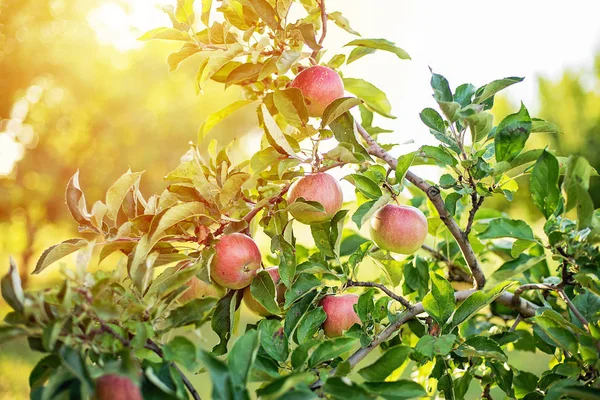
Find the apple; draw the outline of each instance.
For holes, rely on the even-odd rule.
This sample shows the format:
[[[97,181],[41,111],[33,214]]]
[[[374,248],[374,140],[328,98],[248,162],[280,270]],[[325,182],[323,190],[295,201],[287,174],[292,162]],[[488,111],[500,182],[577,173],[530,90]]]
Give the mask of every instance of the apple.
[[[107,374],[97,379],[95,383],[96,388],[95,391],[95,398],[98,400],[143,400],[143,398],[139,388],[132,380],[124,376],[113,374]]]
[[[243,299],[248,309],[262,317],[266,317],[272,315],[269,311],[264,308],[252,295],[250,290],[250,286],[244,288]],[[284,296],[286,289],[285,285],[282,283],[280,283],[280,275],[277,267],[273,267],[271,268],[265,269],[270,275],[275,285],[276,289],[276,300],[278,304],[282,304],[285,300]]]
[[[261,254],[254,240],[248,236],[240,233],[235,233],[222,236],[215,247],[215,254],[212,260],[210,273],[213,280],[221,286],[231,289],[240,289],[248,286],[256,275],[258,270],[261,266]]]
[[[298,209],[291,211],[292,216],[302,223],[308,224],[330,220],[341,208],[343,204],[343,196],[341,187],[337,180],[327,173],[315,173],[303,177],[294,182],[291,186],[288,193],[288,203],[293,203],[297,198],[301,197],[308,201],[314,201],[319,203],[324,207],[325,211],[309,211]]]
[[[348,294],[344,295],[329,295],[324,297],[320,303],[327,316],[325,321],[323,324],[323,328],[326,336],[331,337],[341,336],[343,332],[347,330],[356,323],[360,324],[361,322],[359,317],[354,310],[354,306],[358,301],[358,296],[353,294]]]
[[[330,68],[316,65],[302,70],[291,82],[289,87],[300,89],[306,101],[309,114],[312,117],[321,117],[326,107],[335,100],[344,96],[344,87],[342,79],[337,72]]]
[[[417,251],[424,242],[428,232],[428,224],[425,215],[417,208],[410,206],[403,206],[391,204],[387,204],[376,212],[371,219],[370,229],[371,239],[382,249],[401,254],[411,254]]]

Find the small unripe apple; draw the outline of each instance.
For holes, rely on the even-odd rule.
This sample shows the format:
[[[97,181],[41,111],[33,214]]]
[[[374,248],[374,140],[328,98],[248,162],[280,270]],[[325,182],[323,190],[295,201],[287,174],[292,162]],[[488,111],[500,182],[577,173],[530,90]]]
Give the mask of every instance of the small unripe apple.
[[[323,298],[320,303],[327,316],[323,326],[325,335],[329,337],[334,337],[341,336],[343,332],[347,330],[356,323],[360,324],[361,322],[359,317],[354,310],[354,306],[358,301],[358,296],[353,294],[347,294],[345,295],[329,295]]]
[[[401,254],[411,254],[417,251],[424,242],[428,232],[428,224],[425,215],[417,208],[410,206],[403,206],[388,204],[377,211],[373,216],[371,220],[371,239],[382,249]]]
[[[289,87],[300,89],[306,101],[309,114],[312,117],[321,117],[326,107],[335,100],[344,96],[344,87],[342,79],[337,72],[330,68],[316,65],[302,70],[290,83]]]
[[[341,187],[337,180],[327,173],[314,173],[316,174],[307,175],[299,179],[292,184],[288,193],[288,204],[293,203],[297,198],[301,197],[308,201],[314,201],[319,203],[323,206],[325,211],[309,211],[297,209],[291,212],[292,216],[302,223],[308,224],[330,220],[341,208],[343,204],[343,196]]]
[[[240,289],[248,286],[256,275],[258,270],[261,266],[261,254],[254,240],[248,236],[240,233],[235,233],[222,236],[215,247],[215,254],[212,260],[211,267],[211,277],[215,282],[221,286],[232,289]]]
[[[96,380],[95,399],[98,400],[143,400],[139,387],[130,379],[124,376],[113,374],[108,374],[101,377]]]
[[[269,311],[262,306],[252,295],[250,289],[250,285],[244,289],[243,299],[248,309],[257,314],[261,316],[266,317],[272,315]],[[278,267],[274,267],[265,269],[270,275],[275,285],[276,289],[276,300],[278,304],[282,304],[285,301],[284,296],[286,289],[285,285],[280,282],[280,276],[279,272]]]

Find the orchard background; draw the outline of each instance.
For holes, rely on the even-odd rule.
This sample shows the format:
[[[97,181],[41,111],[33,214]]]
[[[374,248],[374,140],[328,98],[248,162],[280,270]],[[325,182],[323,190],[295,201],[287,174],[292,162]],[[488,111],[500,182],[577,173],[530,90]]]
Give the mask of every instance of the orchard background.
[[[469,289],[469,270],[433,207],[413,185],[405,181],[397,202],[418,206],[427,214],[430,232],[425,245],[438,249],[444,257],[421,251],[410,257],[375,252],[362,259],[368,248],[369,228],[357,229],[361,214],[390,200],[390,192],[400,192],[403,169],[388,171],[389,165],[372,166],[358,143],[332,121],[348,108],[383,148],[358,140],[377,157],[387,149],[419,175],[442,188],[443,207],[465,230],[473,200],[468,184],[452,181],[469,168],[475,180],[500,186],[487,198],[489,187],[479,187],[475,200],[485,197],[469,237],[487,279],[493,283],[517,282],[497,289],[513,292],[524,283],[547,285],[522,296],[559,312],[540,316],[537,334],[525,319],[510,333],[518,315],[496,303],[477,311],[453,341],[444,317],[428,306],[432,319],[411,320],[394,340],[369,354],[354,371],[371,365],[389,345],[402,365],[387,365],[389,375],[368,370],[348,375],[356,382],[415,379],[432,396],[466,398],[524,396],[530,391],[548,394],[552,384],[562,383],[551,394],[587,398],[598,394],[573,384],[597,385],[597,360],[592,353],[597,339],[597,250],[594,237],[599,194],[597,177],[598,99],[593,69],[566,73],[560,81],[555,78],[563,66],[580,66],[598,34],[583,20],[596,13],[567,17],[572,10],[553,10],[540,3],[529,9],[504,7],[493,16],[473,3],[462,9],[441,5],[430,10],[411,2],[381,2],[380,8],[330,0],[325,6],[330,18],[323,54],[318,52],[322,11],[316,2],[299,2],[288,19],[284,18],[286,2],[271,15],[264,2],[243,2],[241,21],[236,2],[215,2],[210,13],[189,0],[174,8],[172,17],[135,2],[4,1],[1,5],[1,100],[0,257],[14,256],[18,268],[2,287],[5,294],[13,290],[17,274],[28,293],[41,288],[59,288],[65,279],[61,264],[75,272],[71,282],[83,279],[81,268],[86,262],[85,241],[69,242],[69,250],[80,249],[78,270],[72,253],[47,269],[48,252],[37,262],[44,249],[75,236],[98,241],[140,237],[118,218],[102,236],[78,232],[60,193],[77,169],[90,208],[129,167],[134,171],[146,171],[138,186],[146,198],[173,183],[183,191],[188,183],[176,167],[193,141],[204,160],[228,163],[220,149],[234,138],[238,138],[227,154],[233,166],[254,159],[241,168],[256,174],[265,159],[254,156],[265,133],[255,114],[263,93],[286,87],[285,79],[256,83],[262,71],[248,67],[233,80],[227,67],[216,74],[229,55],[218,54],[208,71],[204,61],[224,44],[213,37],[206,53],[188,49],[203,44],[203,22],[224,21],[215,8],[222,7],[235,32],[258,25],[254,37],[296,23],[280,49],[263,43],[264,55],[252,55],[246,44],[236,60],[252,64],[276,57],[270,76],[293,76],[313,61],[336,67],[343,74],[348,96],[361,98],[362,104],[349,99],[330,110],[328,121],[310,120],[313,126],[330,127],[335,138],[324,129],[319,152],[331,154],[313,168],[326,168],[345,161],[355,165],[327,170],[337,178],[360,173],[341,182],[348,211],[342,232],[335,226],[312,228],[294,222],[296,261],[307,269],[308,254],[314,254],[304,276],[315,273],[329,287],[344,285],[361,258],[354,280],[381,283],[414,304],[422,301],[434,284],[434,300],[448,299],[446,276],[457,290]],[[516,117],[531,132],[523,149],[505,157],[510,161],[529,150],[545,148],[558,157],[560,177],[553,175],[553,156],[539,151],[513,171],[484,152],[467,164],[464,155],[438,147],[440,134],[456,134],[435,115],[445,114],[445,120],[480,122],[485,135],[490,114],[496,127],[507,115],[517,113],[521,98],[531,114],[557,124],[528,123],[523,108]],[[17,337],[0,345],[0,394],[10,399],[29,396],[28,375],[43,354],[30,348],[56,351],[64,364],[67,360],[56,344],[65,341],[59,326],[40,318],[28,330],[42,342],[37,346],[21,338],[23,324],[4,302],[1,311],[14,326],[2,330],[2,340]],[[280,366],[306,372],[297,379],[321,391],[314,370],[324,373],[374,338],[389,325],[405,317],[402,305],[374,289],[361,298],[363,329],[354,329],[320,360],[312,352],[311,367],[282,361]],[[183,369],[203,398],[210,398],[209,373],[194,375],[207,361],[182,355],[193,346],[209,351],[219,342],[213,330],[224,335],[224,329],[208,322],[196,331],[184,328],[162,335],[160,342]],[[270,131],[262,144],[282,165],[271,169],[278,184],[299,174],[280,175],[297,169],[295,140]],[[459,84],[472,81],[475,89],[499,77],[521,75],[528,79],[494,96],[494,107],[486,111],[464,102],[492,105],[480,92],[460,98]],[[263,101],[284,133],[307,135],[302,108],[292,100],[294,113],[274,99]],[[270,193],[254,191],[258,184],[225,196],[233,200],[226,208],[231,219],[239,219]],[[264,227],[255,222],[248,227],[259,244],[266,266],[278,264],[277,251],[286,248],[280,241],[273,249]],[[190,44],[165,68],[160,59],[182,47],[170,40],[140,47],[142,41],[128,40],[160,25],[170,28],[145,34],[142,39],[186,39]],[[556,51],[563,38],[547,27],[554,19],[576,21],[569,32],[580,44]],[[245,330],[260,320],[243,305],[237,313],[230,347]],[[579,222],[544,228],[545,218],[563,211],[557,190],[561,181],[568,217]],[[544,38],[519,30],[490,29],[494,24],[484,18],[545,31]],[[322,238],[323,229],[342,234],[338,250],[335,239],[316,253],[312,237]],[[102,261],[98,269],[109,272],[128,260],[114,253]],[[483,25],[491,30],[485,35],[454,32],[467,15],[466,27]],[[334,377],[324,391],[346,397],[346,381]],[[125,345],[113,336],[112,341],[99,338],[100,348],[116,354]],[[347,392],[368,397],[384,386],[368,383]],[[209,116],[231,104],[246,105],[222,120]],[[253,372],[248,391],[252,393],[272,377]],[[150,379],[158,393],[184,396],[183,385],[169,389]],[[383,42],[364,42],[343,48],[350,41],[378,37],[394,40],[399,48]],[[465,343],[464,339],[483,332],[498,343]],[[563,295],[570,299],[589,326],[567,309]],[[526,220],[532,232],[520,224],[505,226],[507,218]],[[370,312],[389,300],[390,315]],[[176,200],[190,204],[190,192],[178,191]],[[100,246],[96,247],[89,270],[96,272]],[[427,65],[450,80],[449,94],[442,78],[429,72]],[[494,147],[496,140],[480,138],[481,149]],[[318,338],[309,352],[326,341],[319,332],[308,330]],[[236,221],[226,224],[231,231],[248,229]],[[11,305],[19,310],[19,296],[7,296]],[[145,378],[176,379],[145,371]],[[519,41],[539,41],[539,46],[517,46]],[[536,172],[538,186],[529,188],[532,170]],[[551,74],[536,83],[532,72]],[[139,175],[124,177],[137,188]],[[265,223],[267,234],[282,228]],[[575,336],[581,346],[560,349],[560,345],[571,346]],[[387,97],[358,79],[374,83]],[[366,290],[351,288],[344,291],[363,295]],[[278,195],[268,206],[282,206]],[[587,156],[591,168],[582,160],[571,155]],[[42,274],[29,275],[35,268],[45,268]],[[532,17],[544,9],[547,19]],[[259,99],[251,104],[238,103],[242,99]],[[217,225],[202,221],[213,233]],[[494,87],[517,83],[512,78]],[[185,253],[189,247],[182,243],[177,252]],[[437,311],[449,312],[441,301]],[[513,180],[497,174],[504,169]],[[317,29],[313,38],[306,24]],[[175,169],[166,183],[162,176]],[[68,186],[77,193],[74,179]],[[291,241],[289,229],[282,237]],[[502,367],[507,359],[512,369]]]

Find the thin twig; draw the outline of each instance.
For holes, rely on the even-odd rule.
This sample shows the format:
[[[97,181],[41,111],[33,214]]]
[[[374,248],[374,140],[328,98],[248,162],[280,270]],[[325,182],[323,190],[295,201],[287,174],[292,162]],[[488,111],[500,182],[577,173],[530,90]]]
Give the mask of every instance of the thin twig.
[[[377,288],[382,291],[390,297],[395,300],[399,302],[408,309],[411,309],[412,307],[411,303],[403,297],[394,293],[394,292],[389,289],[382,284],[370,282],[356,281],[348,280],[346,285],[349,287],[372,287]]]
[[[436,209],[440,218],[444,223],[458,244],[469,267],[475,280],[477,288],[480,289],[485,286],[486,279],[475,254],[467,238],[456,222],[448,212],[445,207],[445,203],[441,196],[439,188],[428,184],[425,180],[419,177],[410,171],[408,171],[405,177],[414,185],[420,189],[425,193]],[[359,134],[366,140],[368,147],[367,149],[370,154],[383,160],[391,167],[395,170],[397,164],[397,160],[381,147],[375,141],[365,129],[358,123],[356,124]]]
[[[472,207],[469,213],[469,216],[467,224],[465,230],[465,236],[469,236],[474,221],[475,215],[478,210],[481,206],[482,205],[485,198],[482,196],[476,196],[478,195],[474,192],[473,192],[471,198],[472,196]]]
[[[454,263],[449,259],[442,253],[427,245],[422,245],[421,248],[429,253],[434,258],[445,263],[449,268],[449,277],[451,281],[459,281],[473,283],[473,277],[464,271],[461,267]]]
[[[321,13],[322,29],[321,36],[318,42],[319,45],[322,45],[325,39],[327,32],[327,25],[328,17],[326,11],[325,4],[325,0],[318,0]],[[311,53],[311,58],[314,59],[317,55],[319,50],[315,49],[314,49],[312,55]]]
[[[184,384],[192,396],[196,400],[201,400],[200,396],[192,384],[179,367],[173,362],[171,364],[177,371],[180,375]],[[155,342],[149,339],[144,347],[152,351],[160,357],[163,358],[163,354],[162,350]]]
[[[289,189],[290,185],[288,184],[283,187],[279,194],[273,197],[267,201],[262,204],[258,205],[251,210],[247,215],[243,217],[243,221],[244,220],[249,223],[256,215],[261,210],[265,207],[270,204],[275,204],[281,201]]]
[[[523,320],[522,314],[518,314],[515,320],[515,321],[509,330],[509,332],[511,332],[515,331],[520,322]]]
[[[573,313],[582,324],[586,330],[587,331],[589,332],[589,324],[587,320],[586,319],[575,306],[566,294],[562,288],[558,288],[557,291],[558,295],[563,299]]]

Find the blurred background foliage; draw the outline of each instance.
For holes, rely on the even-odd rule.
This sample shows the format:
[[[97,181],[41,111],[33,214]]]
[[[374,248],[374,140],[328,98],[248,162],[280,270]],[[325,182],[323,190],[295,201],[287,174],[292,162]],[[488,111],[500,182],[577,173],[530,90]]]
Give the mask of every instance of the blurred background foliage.
[[[135,171],[146,170],[141,189],[145,193],[161,192],[164,185],[162,177],[177,164],[206,116],[222,108],[240,95],[234,87],[224,91],[222,85],[209,84],[203,95],[198,96],[191,85],[196,75],[195,63],[183,63],[175,73],[169,73],[167,65],[156,62],[175,49],[173,44],[154,42],[143,46],[138,42],[132,44],[113,26],[102,32],[95,18],[108,3],[100,0],[0,0],[0,260],[7,265],[8,254],[15,256],[26,288],[49,286],[59,273],[30,277],[36,259],[43,250],[52,244],[79,235],[64,203],[64,187],[78,167],[89,205],[102,197],[108,187],[129,168]],[[600,169],[600,57],[593,70],[568,71],[557,81],[539,78],[539,109],[536,116],[558,123],[564,134],[555,136],[540,135],[531,139],[538,144],[547,142],[559,155],[578,154],[585,156],[596,169]],[[39,356],[29,350],[24,342],[11,342],[0,347],[0,399],[28,398],[28,374]],[[207,139],[217,138],[223,145],[249,131],[255,123],[252,109],[219,125]],[[492,205],[501,209],[530,213],[528,220],[540,217],[530,201],[519,201],[521,191],[512,203],[499,199]],[[111,0],[110,7],[121,7],[112,17],[128,18],[135,1]],[[495,108],[497,120],[517,109],[518,105],[500,97]],[[591,192],[596,208],[600,207],[600,179],[592,179]],[[130,26],[125,29],[142,31],[161,24],[151,20],[147,27]],[[0,300],[0,319],[7,313],[7,307]],[[518,185],[528,185],[527,178],[521,178]],[[254,140],[251,135],[244,135],[245,140]]]

